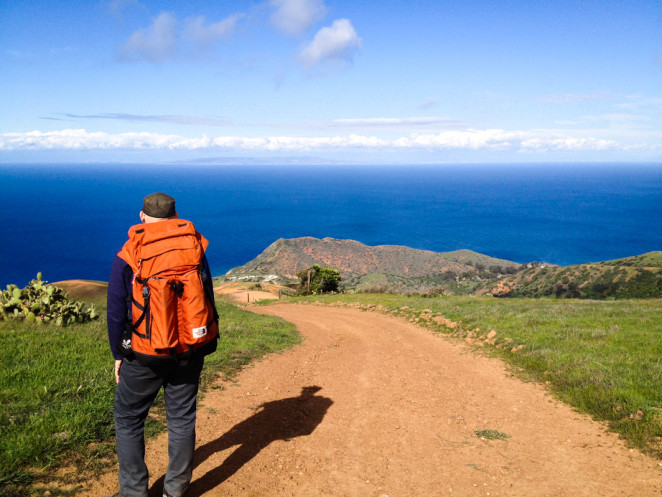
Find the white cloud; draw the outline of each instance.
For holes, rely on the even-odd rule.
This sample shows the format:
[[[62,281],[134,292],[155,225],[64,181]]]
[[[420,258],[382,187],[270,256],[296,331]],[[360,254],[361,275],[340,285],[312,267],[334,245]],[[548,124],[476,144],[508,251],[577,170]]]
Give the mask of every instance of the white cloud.
[[[170,135],[161,135],[147,132],[112,134],[101,132],[89,132],[83,129],[68,129],[57,131],[47,132],[35,131],[24,133],[5,133],[0,135],[0,150],[36,150],[40,149],[53,150],[84,150],[107,149],[149,149],[168,148],[171,144],[181,142],[181,137]]]
[[[192,16],[183,20],[169,12],[162,12],[152,20],[150,25],[132,33],[118,49],[118,60],[128,62],[145,61],[155,63],[163,63],[194,58],[206,54],[211,46],[220,40],[227,40],[236,32],[239,22],[248,15],[244,13],[236,13],[216,22],[209,21],[204,15]],[[299,50],[297,58],[308,69],[329,62],[336,65],[326,65],[323,70],[333,69],[352,62],[356,53],[360,50],[362,42],[349,19],[337,19],[329,26],[321,28],[309,43]],[[327,10],[323,0],[269,0],[269,5],[273,10],[270,19],[276,29],[288,36],[300,36],[313,25],[324,18]],[[120,3],[110,5],[112,9],[120,10]]]
[[[194,53],[221,39],[228,39],[234,32],[238,23],[245,15],[240,13],[234,14],[216,23],[207,23],[205,16],[195,16],[185,19],[182,28],[176,16],[170,13],[162,13],[155,18],[150,26],[139,30],[130,35],[127,41],[119,49],[119,59],[125,61],[147,61],[157,63],[172,61],[179,55]]]
[[[338,19],[329,27],[325,27],[319,30],[310,44],[303,48],[299,53],[299,59],[306,67],[312,67],[325,61],[330,61],[351,62],[355,54],[361,47],[362,40],[355,31],[351,23],[348,19]]]
[[[521,141],[521,152],[527,152],[569,151],[599,151],[621,149],[626,148],[620,146],[616,141],[592,138],[558,137],[536,137]]]
[[[506,131],[498,129],[477,130],[471,129],[462,131],[447,131],[437,134],[416,134],[398,139],[394,142],[396,146],[408,148],[445,149],[474,150],[509,150],[517,152],[585,151],[601,151],[614,149],[625,149],[625,147],[613,140],[602,139],[589,136],[585,137],[569,136],[558,132],[545,130],[529,131]]]
[[[651,116],[645,115],[625,113],[612,113],[593,116],[582,116],[581,119],[588,122],[604,124],[608,125],[611,129],[619,129],[623,130],[630,129],[645,129],[649,127],[653,120]]]
[[[440,104],[439,103],[436,99],[429,99],[420,103],[418,106],[418,108],[425,110],[436,106]]]
[[[76,119],[85,119],[116,120],[130,122],[155,122],[172,124],[189,125],[220,126],[228,126],[231,122],[223,118],[180,115],[148,115],[121,113],[91,114],[84,115],[65,113],[67,114],[59,114],[65,118]],[[64,120],[60,118],[47,118],[45,119]]]
[[[539,98],[538,102],[544,103],[563,104],[568,104],[599,100],[606,98],[607,94],[606,92],[600,92],[593,94],[563,94],[549,95]]]
[[[465,149],[469,150],[488,149],[506,149],[513,148],[524,135],[520,132],[508,132],[501,130],[476,130],[470,129],[462,131],[446,131],[436,134],[415,134],[397,139],[394,143],[396,147],[407,148],[446,149]]]
[[[193,138],[144,132],[111,134],[103,132],[89,132],[83,129],[68,129],[48,132],[35,131],[23,133],[0,133],[0,150],[78,150],[131,149],[137,150],[148,149],[185,149],[189,150],[208,149],[266,150],[270,151],[285,150],[304,150],[316,148],[333,147],[341,148],[371,146],[388,146],[388,143],[373,137],[365,137],[354,135],[347,137],[290,137],[286,136],[268,137],[209,137],[205,136]]]
[[[152,25],[146,28],[134,32],[120,49],[120,60],[139,60],[144,59],[153,62],[161,62],[169,59],[173,54],[175,48],[177,21],[176,17],[170,13],[162,13],[154,19]]]
[[[345,137],[341,136],[323,137],[293,137],[285,136],[254,138],[230,137],[220,137],[213,139],[213,145],[220,148],[259,151],[302,151],[314,149],[326,148],[330,149],[334,148],[339,149],[373,147],[383,147],[388,146],[388,142],[379,139],[375,137],[367,137],[356,135],[352,135]]]
[[[195,43],[206,44],[212,43],[219,39],[227,39],[233,34],[238,22],[245,15],[240,13],[229,16],[217,23],[209,24],[205,24],[206,20],[205,16],[197,16],[189,18],[186,20],[183,34],[184,38]]]
[[[300,36],[306,30],[315,23],[323,19],[326,14],[326,9],[323,0],[270,0],[270,5],[277,9],[271,16],[271,21],[274,26],[283,33],[289,36]]]
[[[106,4],[112,15],[119,21],[123,21],[123,15],[125,11],[132,7],[138,7],[142,4],[137,0],[112,0]]]
[[[358,135],[305,137],[287,136],[253,137],[225,136],[210,137],[205,135],[198,137],[191,137],[143,132],[113,134],[102,132],[88,132],[82,128],[47,132],[37,131],[22,133],[0,133],[0,151],[44,150],[192,150],[283,151],[302,151],[314,149],[332,150],[369,148],[377,151],[390,149],[510,151],[536,153],[560,151],[651,150],[659,150],[659,145],[635,144],[623,145],[614,140],[587,136],[571,136],[552,131],[506,131],[497,129],[453,131],[446,131],[435,134],[412,134],[391,140],[373,136]]]
[[[432,117],[413,117],[409,118],[379,118],[337,119],[333,121],[333,125],[355,127],[384,127],[437,126],[441,125],[445,127],[460,125],[459,121],[448,118]]]
[[[633,110],[641,111],[642,110],[659,113],[662,109],[662,97],[646,97],[636,94],[626,96],[627,101],[623,103],[617,104],[615,106],[620,109]]]

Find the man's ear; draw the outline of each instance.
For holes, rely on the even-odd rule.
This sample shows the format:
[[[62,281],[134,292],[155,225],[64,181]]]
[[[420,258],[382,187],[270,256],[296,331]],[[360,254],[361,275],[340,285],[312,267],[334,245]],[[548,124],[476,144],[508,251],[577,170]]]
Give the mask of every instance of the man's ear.
[[[141,210],[139,215],[141,223],[144,223],[145,221],[145,216],[143,211]]]
[[[177,212],[175,212],[174,217],[174,218],[178,219],[178,217],[179,217]]]

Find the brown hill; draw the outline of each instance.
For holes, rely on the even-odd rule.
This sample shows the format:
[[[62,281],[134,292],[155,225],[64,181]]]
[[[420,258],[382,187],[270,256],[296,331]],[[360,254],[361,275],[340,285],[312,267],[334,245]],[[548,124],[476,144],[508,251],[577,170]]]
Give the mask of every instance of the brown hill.
[[[96,304],[105,306],[108,284],[105,282],[78,280],[65,280],[51,283],[53,286],[61,288],[68,294],[70,298]]]
[[[468,250],[440,253],[395,245],[367,246],[357,241],[326,238],[303,237],[277,240],[255,259],[228,272],[224,279],[228,281],[268,281],[288,284],[297,280],[297,272],[317,264],[337,269],[341,274],[341,289],[368,292],[419,293],[428,295],[445,294],[485,294],[504,297],[610,298],[662,298],[662,252],[653,252],[623,259],[564,267],[542,263],[521,264],[494,258]]]
[[[367,275],[388,275],[391,283],[394,277],[402,283],[403,279],[412,280],[428,280],[427,284],[416,284],[417,287],[432,287],[440,280],[455,280],[461,275],[476,275],[482,271],[487,270],[494,274],[515,272],[520,266],[518,263],[494,258],[466,250],[444,253],[440,253],[394,245],[368,246],[356,241],[330,238],[318,239],[311,236],[291,239],[278,239],[256,258],[243,266],[231,269],[225,277],[229,279],[273,275],[285,279],[294,280],[298,271],[316,264],[337,269],[344,281],[359,279]]]

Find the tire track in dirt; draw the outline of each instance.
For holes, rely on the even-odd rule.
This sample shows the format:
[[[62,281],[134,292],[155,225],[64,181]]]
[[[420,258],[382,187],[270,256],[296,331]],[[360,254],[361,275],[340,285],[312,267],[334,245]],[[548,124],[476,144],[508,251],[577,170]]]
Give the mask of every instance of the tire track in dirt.
[[[662,469],[658,462],[626,447],[615,434],[549,396],[541,386],[521,381],[508,372],[499,360],[476,355],[470,347],[394,317],[354,309],[296,304],[280,304],[249,308],[254,312],[278,316],[294,323],[305,338],[303,344],[281,354],[273,354],[243,371],[233,382],[219,382],[225,389],[209,391],[200,404],[198,414],[198,440],[193,483],[187,496],[324,496],[391,497],[414,496],[658,496],[662,494]],[[167,463],[167,436],[161,436],[147,444],[147,461],[154,479],[161,479]],[[93,486],[89,495],[102,495],[116,489],[116,473],[109,473]],[[474,432],[480,429],[493,429],[511,435],[507,440],[480,440]],[[160,496],[160,481],[152,485],[151,496]]]

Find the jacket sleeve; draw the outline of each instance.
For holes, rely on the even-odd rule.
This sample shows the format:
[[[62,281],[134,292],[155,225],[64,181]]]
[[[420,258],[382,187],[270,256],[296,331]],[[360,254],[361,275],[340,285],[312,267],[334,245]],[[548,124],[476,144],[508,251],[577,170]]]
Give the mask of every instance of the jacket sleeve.
[[[214,309],[214,313],[215,319],[218,325],[218,315],[216,309],[215,300],[215,296],[213,288],[213,281],[210,268],[205,254],[203,257],[203,262],[204,270],[205,274],[203,274],[203,283],[205,287],[205,291],[209,296],[212,302]]]
[[[129,265],[122,259],[116,255],[112,265],[109,279],[107,297],[107,323],[109,344],[115,360],[124,358],[117,350],[117,345],[124,330],[127,320],[130,319],[130,302],[126,299],[131,295],[132,289],[132,272]]]

